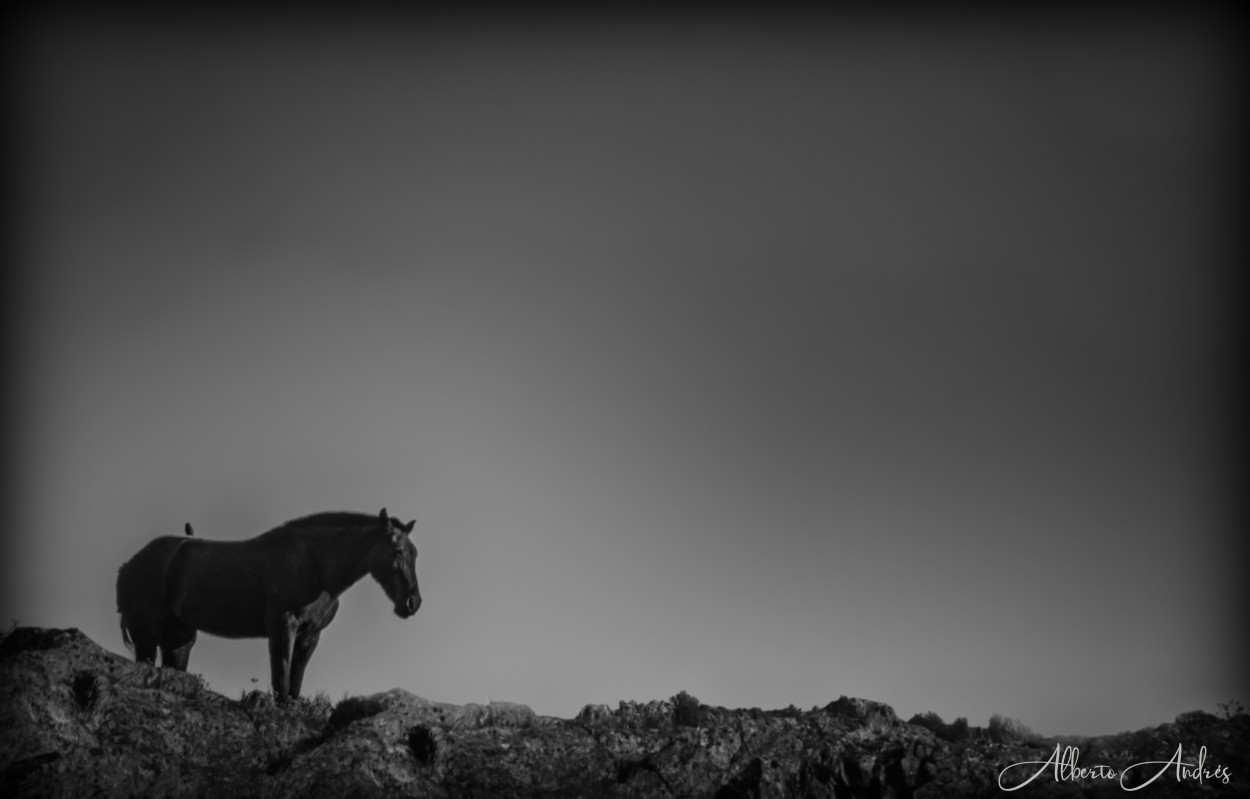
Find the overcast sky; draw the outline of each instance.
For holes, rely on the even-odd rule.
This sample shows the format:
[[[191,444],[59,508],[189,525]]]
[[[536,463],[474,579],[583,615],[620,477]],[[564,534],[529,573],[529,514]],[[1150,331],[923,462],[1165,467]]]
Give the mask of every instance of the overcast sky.
[[[423,609],[402,622],[372,580],[350,589],[310,665],[304,690],[339,697],[400,687],[439,701],[513,700],[567,718],[587,703],[666,698],[684,689],[710,705],[809,708],[848,694],[982,724],[999,712],[1046,734],[1130,730],[1246,693],[1238,676],[1245,617],[1236,615],[1228,405],[1232,143],[1238,140],[1228,50],[1211,20],[1177,17],[747,21],[742,19],[311,20],[295,9],[273,18],[219,21],[66,19],[32,25],[18,64],[22,232],[17,530],[6,571],[8,617],[29,625],[76,628],[123,654],[113,594],[117,567],[151,538],[193,524],[201,538],[245,538],[312,511],[348,509],[415,518]],[[266,645],[201,636],[190,667],[227,695],[269,684]]]

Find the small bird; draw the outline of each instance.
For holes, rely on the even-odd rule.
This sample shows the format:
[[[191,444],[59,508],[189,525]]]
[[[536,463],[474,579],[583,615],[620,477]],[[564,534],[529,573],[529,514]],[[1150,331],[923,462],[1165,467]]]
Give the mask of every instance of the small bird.
[[[194,536],[192,525],[188,522],[186,522],[184,528],[186,536],[190,537]]]

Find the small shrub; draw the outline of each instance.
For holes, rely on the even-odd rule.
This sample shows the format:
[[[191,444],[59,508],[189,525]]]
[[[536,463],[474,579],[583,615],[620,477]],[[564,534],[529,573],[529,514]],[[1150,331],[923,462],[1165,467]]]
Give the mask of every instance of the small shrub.
[[[276,705],[271,693],[257,689],[243,692],[239,701],[243,705],[251,710],[259,710],[263,708],[273,709]]]
[[[178,672],[182,677],[171,679],[166,679],[162,684],[162,689],[170,691],[186,698],[197,698],[209,689],[207,683],[203,675]],[[171,673],[168,677],[175,677]]]
[[[1220,717],[1226,720],[1230,720],[1238,716],[1245,714],[1245,709],[1241,701],[1234,699],[1223,702],[1217,703],[1217,708],[1220,713]]]
[[[930,711],[923,714],[916,714],[907,723],[929,729],[937,737],[950,743],[957,743],[967,741],[971,735],[966,717],[959,717],[953,722],[949,724],[945,723],[937,713]]]
[[[931,731],[937,736],[945,739],[949,732],[948,726],[941,718],[938,714],[932,711],[929,711],[923,714],[916,714],[907,722],[910,724],[920,726]]]
[[[1142,729],[1127,734],[1127,740],[1123,743],[1123,748],[1129,758],[1136,762],[1141,762],[1153,759],[1157,755],[1161,755],[1166,745],[1161,746],[1161,742],[1152,730]]]
[[[970,737],[969,723],[966,717],[958,717],[949,725],[948,732],[948,741],[957,743],[967,741]]]
[[[320,727],[325,725],[332,715],[333,705],[327,693],[322,690],[310,698],[300,697],[297,706],[301,715],[307,723],[314,727]]]
[[[674,696],[674,703],[673,718],[675,727],[698,727],[700,722],[699,717],[699,701],[684,691]]]
[[[585,724],[593,724],[602,722],[611,718],[611,712],[607,706],[602,704],[586,704],[578,714],[575,719],[578,723]]]
[[[1017,719],[1003,717],[998,714],[993,714],[989,720],[988,736],[992,742],[1001,744],[1038,741],[1039,737],[1029,728]]]

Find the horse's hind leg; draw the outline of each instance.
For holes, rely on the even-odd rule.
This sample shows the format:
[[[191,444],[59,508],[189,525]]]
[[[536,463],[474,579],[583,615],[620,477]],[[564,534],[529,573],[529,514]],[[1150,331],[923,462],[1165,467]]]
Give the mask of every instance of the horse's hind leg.
[[[160,644],[162,666],[186,672],[191,651],[197,639],[197,631],[171,618],[166,620],[162,629]]]
[[[124,632],[129,636],[136,662],[155,665],[158,644],[160,640],[160,626],[145,619],[130,618],[124,621]]]
[[[136,662],[155,665],[157,650],[157,638],[148,638],[135,635],[133,639],[135,658]]]

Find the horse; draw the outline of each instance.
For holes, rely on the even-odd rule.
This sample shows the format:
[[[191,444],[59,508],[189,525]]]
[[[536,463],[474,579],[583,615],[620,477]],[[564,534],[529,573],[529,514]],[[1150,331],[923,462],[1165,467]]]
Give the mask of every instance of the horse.
[[[319,641],[321,631],[333,620],[338,608],[338,597],[368,573],[380,584],[401,619],[411,618],[422,603],[415,571],[417,551],[410,537],[416,519],[404,524],[389,516],[384,507],[378,515],[349,512],[325,512],[294,519],[252,538],[238,541],[221,541],[192,537],[163,536],[151,541],[119,568],[116,595],[123,641],[138,662],[154,665],[159,647],[162,667],[185,671],[199,631],[222,638],[268,638],[273,693],[280,704],[298,698],[306,666]]]

